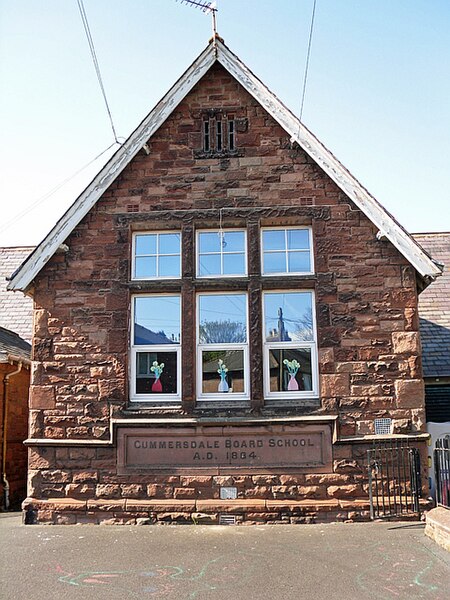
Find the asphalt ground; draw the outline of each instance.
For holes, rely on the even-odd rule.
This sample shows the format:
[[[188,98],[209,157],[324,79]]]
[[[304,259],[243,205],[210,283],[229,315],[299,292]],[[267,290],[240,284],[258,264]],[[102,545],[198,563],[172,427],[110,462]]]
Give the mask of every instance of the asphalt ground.
[[[5,600],[20,600],[32,598],[38,600],[116,600],[132,599],[215,600],[220,599],[257,600],[325,600],[406,599],[448,600],[450,596],[450,554],[425,537],[422,523],[378,523],[276,526],[89,526],[23,526],[19,515],[3,513],[0,518],[0,599]]]

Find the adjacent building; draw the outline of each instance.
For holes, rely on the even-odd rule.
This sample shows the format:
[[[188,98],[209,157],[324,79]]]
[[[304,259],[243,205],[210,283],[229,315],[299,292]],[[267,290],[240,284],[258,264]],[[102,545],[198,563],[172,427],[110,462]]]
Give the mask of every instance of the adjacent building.
[[[425,397],[427,428],[431,436],[429,448],[429,453],[431,462],[436,439],[446,436],[450,436],[450,233],[446,232],[434,233],[413,234],[415,238],[427,252],[444,265],[444,271],[441,277],[421,294],[419,300],[419,312],[423,359],[423,370],[425,385]],[[431,487],[434,492],[434,468],[430,472]]]
[[[18,509],[25,498],[27,485],[27,450],[24,443],[28,436],[28,400],[30,376],[33,301],[22,294],[17,294],[7,291],[7,276],[20,266],[33,249],[32,247],[9,247],[0,249],[0,436],[1,454],[0,509]]]

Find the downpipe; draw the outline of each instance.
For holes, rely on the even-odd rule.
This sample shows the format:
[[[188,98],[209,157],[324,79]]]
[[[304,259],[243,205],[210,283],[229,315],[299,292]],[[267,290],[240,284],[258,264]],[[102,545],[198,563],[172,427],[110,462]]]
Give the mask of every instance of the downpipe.
[[[5,375],[3,379],[4,402],[3,405],[3,428],[2,451],[2,479],[4,487],[4,509],[9,510],[10,503],[9,498],[10,486],[6,474],[7,443],[8,423],[8,391],[9,379],[21,372],[23,366],[23,362],[20,362],[17,369]]]

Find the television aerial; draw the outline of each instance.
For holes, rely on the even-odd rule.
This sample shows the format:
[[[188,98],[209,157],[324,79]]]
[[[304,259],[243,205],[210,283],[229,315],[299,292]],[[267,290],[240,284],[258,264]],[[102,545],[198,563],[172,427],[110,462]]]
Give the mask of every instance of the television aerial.
[[[203,13],[207,13],[211,14],[212,21],[212,25],[213,39],[215,39],[217,35],[217,21],[216,14],[218,10],[216,1],[198,0],[175,0],[183,4],[190,5],[194,7],[199,8]]]

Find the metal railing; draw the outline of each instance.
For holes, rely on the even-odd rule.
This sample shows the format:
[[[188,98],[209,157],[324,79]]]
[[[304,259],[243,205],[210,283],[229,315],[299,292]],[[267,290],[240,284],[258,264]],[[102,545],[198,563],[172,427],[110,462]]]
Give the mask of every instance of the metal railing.
[[[437,439],[434,451],[434,461],[436,485],[436,499],[437,505],[450,508],[450,439],[448,438]]]
[[[418,449],[410,447],[402,441],[384,441],[376,444],[368,453],[369,491],[371,519],[380,518],[399,517],[414,514],[420,516],[421,477],[420,472],[420,457]]]

